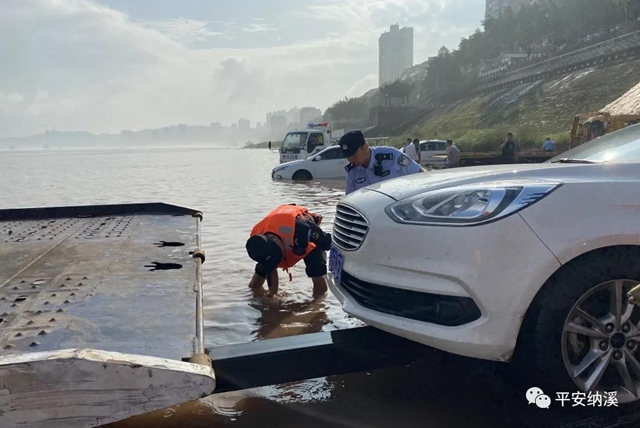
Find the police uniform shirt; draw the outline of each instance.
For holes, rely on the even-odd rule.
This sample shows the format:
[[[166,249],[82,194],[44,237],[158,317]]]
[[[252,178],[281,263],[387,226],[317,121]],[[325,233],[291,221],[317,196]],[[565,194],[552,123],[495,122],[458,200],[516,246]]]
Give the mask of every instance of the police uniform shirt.
[[[347,171],[345,193],[346,195],[361,188],[386,180],[420,172],[422,171],[421,167],[412,159],[397,149],[392,147],[371,147],[371,158],[368,167],[348,165],[345,167]],[[375,159],[377,154],[384,155],[388,158],[381,161],[381,175],[376,175],[376,170],[375,166],[379,162]]]

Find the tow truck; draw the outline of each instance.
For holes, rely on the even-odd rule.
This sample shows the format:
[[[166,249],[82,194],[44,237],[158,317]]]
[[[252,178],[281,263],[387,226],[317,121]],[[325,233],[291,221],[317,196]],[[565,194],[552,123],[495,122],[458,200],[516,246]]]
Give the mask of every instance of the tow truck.
[[[331,145],[332,137],[332,131],[328,122],[321,122],[319,123],[309,123],[306,130],[301,131],[297,130],[288,132],[282,142],[280,150],[279,163],[283,163],[306,158],[311,155],[316,153]]]

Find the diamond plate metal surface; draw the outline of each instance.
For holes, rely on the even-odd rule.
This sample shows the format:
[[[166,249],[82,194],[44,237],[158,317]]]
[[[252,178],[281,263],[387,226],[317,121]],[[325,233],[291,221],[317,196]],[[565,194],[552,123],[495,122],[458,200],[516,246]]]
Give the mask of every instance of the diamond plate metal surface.
[[[100,215],[100,207],[69,207],[53,209],[11,210],[0,211],[0,350],[3,354],[55,350],[71,348],[88,348],[177,359],[190,357],[193,353],[196,329],[196,264],[189,253],[197,248],[198,217],[194,215],[196,211],[164,204],[133,204],[103,207],[106,215]],[[161,241],[185,244],[178,246],[158,246]]]

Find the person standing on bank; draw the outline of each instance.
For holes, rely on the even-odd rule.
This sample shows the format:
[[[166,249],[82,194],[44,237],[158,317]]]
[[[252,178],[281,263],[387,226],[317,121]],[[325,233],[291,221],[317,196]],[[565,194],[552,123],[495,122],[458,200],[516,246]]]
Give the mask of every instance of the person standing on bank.
[[[410,157],[419,165],[421,165],[421,156],[419,144],[419,140],[418,139],[414,139],[412,143],[410,141],[404,151],[405,154]]]
[[[371,147],[367,144],[361,131],[353,131],[346,133],[339,141],[343,154],[350,162],[345,168],[347,172],[345,191],[346,195],[366,186],[394,178],[425,171],[420,165],[394,147],[379,146]]]
[[[403,145],[403,146],[401,150],[404,153],[406,153],[406,149],[412,142],[412,140],[409,136]]]
[[[323,232],[320,227],[322,216],[309,212],[307,208],[293,205],[280,205],[254,226],[246,243],[246,249],[251,259],[257,262],[249,287],[254,290],[261,289],[266,279],[270,296],[277,294],[279,283],[277,268],[282,268],[288,273],[291,282],[292,277],[288,270],[302,260],[306,263],[306,275],[312,279],[314,288],[313,293],[315,297],[325,294],[327,290],[325,276],[327,272],[326,253],[331,247],[331,234]]]
[[[513,139],[513,133],[509,132],[505,141],[500,145],[501,152],[502,162],[506,164],[515,163],[516,157],[516,152],[517,148],[516,143]]]
[[[550,139],[552,138],[548,137],[547,138],[542,147],[542,150],[546,152],[551,152],[555,151],[555,143]]]
[[[453,142],[450,138],[446,143],[446,151],[447,159],[445,164],[445,168],[450,168],[459,167],[460,153],[457,147],[453,143]]]

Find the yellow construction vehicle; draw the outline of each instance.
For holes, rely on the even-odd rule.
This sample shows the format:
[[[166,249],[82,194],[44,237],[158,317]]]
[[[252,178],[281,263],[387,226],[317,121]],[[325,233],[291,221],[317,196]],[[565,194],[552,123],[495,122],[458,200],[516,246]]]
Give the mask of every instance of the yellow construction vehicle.
[[[597,112],[585,113],[580,114],[574,117],[571,132],[571,148],[592,140],[608,133],[613,132],[635,123],[640,123],[640,83],[633,87],[627,92],[620,97]]]
[[[575,116],[573,120],[571,132],[571,148],[572,148],[606,134],[607,133],[613,132],[635,123],[640,123],[640,114],[612,114],[606,111],[579,114]]]

